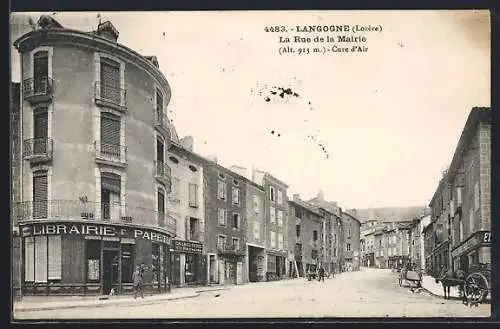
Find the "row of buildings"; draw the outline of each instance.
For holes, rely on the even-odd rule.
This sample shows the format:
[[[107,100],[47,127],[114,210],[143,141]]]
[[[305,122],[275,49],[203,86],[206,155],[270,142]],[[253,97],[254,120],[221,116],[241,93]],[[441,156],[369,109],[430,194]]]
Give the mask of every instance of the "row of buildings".
[[[443,267],[454,271],[461,270],[467,271],[471,266],[482,264],[491,264],[491,137],[491,108],[476,107],[471,110],[454,153],[451,163],[443,175],[430,202],[431,216],[430,223],[424,229],[426,268],[427,272],[433,275],[437,275]]]
[[[449,269],[455,272],[460,269],[466,271],[472,266],[480,264],[491,264],[491,149],[491,108],[474,107],[470,112],[459,140],[450,165],[444,173],[430,202],[429,207],[423,208],[419,215],[400,216],[391,222],[382,216],[378,218],[361,216],[361,239],[362,261],[364,266],[383,268],[392,268],[410,261],[429,274],[435,276],[444,268]]]
[[[13,287],[22,294],[89,294],[108,293],[113,287],[118,294],[132,291],[132,276],[135,266],[143,263],[149,267],[145,279],[147,289],[159,292],[167,290],[170,285],[183,286],[191,284],[237,284],[301,276],[321,264],[329,271],[360,268],[360,225],[354,211],[344,211],[334,202],[326,201],[322,193],[310,200],[301,200],[299,196],[288,197],[288,185],[268,172],[234,166],[227,168],[218,163],[216,158],[204,158],[193,151],[193,137],[179,138],[166,112],[171,95],[170,85],[160,70],[156,56],[144,56],[118,43],[119,31],[108,21],[100,23],[97,30],[87,32],[65,28],[52,17],[42,15],[32,30],[13,42],[21,57],[21,83],[13,83],[11,90],[11,152],[13,252]]]

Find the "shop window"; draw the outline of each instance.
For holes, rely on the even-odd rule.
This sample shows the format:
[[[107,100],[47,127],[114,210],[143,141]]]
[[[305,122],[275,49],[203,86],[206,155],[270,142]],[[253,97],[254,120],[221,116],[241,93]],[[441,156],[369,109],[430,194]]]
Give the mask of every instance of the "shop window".
[[[160,272],[161,268],[160,257],[160,244],[158,243],[154,243],[153,241],[152,246],[152,283],[157,285],[160,281]]]
[[[123,244],[121,245],[122,265],[121,263],[122,269],[122,282],[125,283],[132,283],[132,277],[134,270],[134,262],[135,248],[135,244]]]
[[[101,240],[86,240],[85,243],[86,265],[86,282],[100,282],[100,274],[101,244]]]
[[[24,256],[25,262],[24,266],[25,270],[25,278],[24,278],[26,282],[34,282],[35,278],[35,256],[34,237],[26,237],[24,241]]]

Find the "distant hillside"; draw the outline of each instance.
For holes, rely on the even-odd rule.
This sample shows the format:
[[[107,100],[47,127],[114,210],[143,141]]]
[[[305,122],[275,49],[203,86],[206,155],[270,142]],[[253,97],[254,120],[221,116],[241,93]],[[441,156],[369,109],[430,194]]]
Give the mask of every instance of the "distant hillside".
[[[428,214],[430,210],[426,207],[422,206],[420,207],[394,207],[378,208],[360,209],[356,209],[356,217],[362,222],[369,220],[376,220],[386,222],[395,222],[399,221],[410,220],[423,214]]]

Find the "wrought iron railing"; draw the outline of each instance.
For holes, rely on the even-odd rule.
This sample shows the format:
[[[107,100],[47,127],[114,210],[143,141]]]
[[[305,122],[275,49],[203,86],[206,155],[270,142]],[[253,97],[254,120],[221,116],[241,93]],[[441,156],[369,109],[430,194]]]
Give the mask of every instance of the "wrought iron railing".
[[[238,244],[236,244],[228,242],[220,242],[220,240],[217,244],[217,247],[218,251],[223,252],[235,253],[239,253],[243,252],[243,248]]]
[[[65,219],[69,220],[82,219],[96,221],[124,222],[140,224],[156,223],[159,217],[163,214],[152,209],[140,207],[126,206],[120,204],[91,202],[83,202],[76,200],[49,200],[47,201],[39,201],[35,202],[29,201],[19,202],[14,205],[14,219],[18,221],[51,218]],[[164,228],[171,232],[176,233],[176,219],[163,213],[164,221],[159,226]]]
[[[126,89],[114,86],[100,82],[95,82],[94,95],[95,102],[99,105],[109,105],[117,108],[123,110],[127,109],[127,96]]]
[[[36,96],[51,96],[53,92],[53,79],[47,76],[41,76],[43,77],[29,78],[23,80],[23,94],[25,98],[28,98]]]
[[[99,159],[108,161],[126,163],[127,161],[127,147],[122,145],[108,144],[101,141],[95,141],[94,144],[96,158]]]
[[[26,158],[39,157],[48,158],[52,157],[53,146],[53,142],[51,138],[37,138],[31,139],[24,140],[23,145],[23,157]]]
[[[172,185],[171,178],[171,168],[166,164],[162,162],[155,162],[155,177],[161,181],[159,182],[161,182],[167,186],[168,192],[168,194],[171,190],[171,183]]]

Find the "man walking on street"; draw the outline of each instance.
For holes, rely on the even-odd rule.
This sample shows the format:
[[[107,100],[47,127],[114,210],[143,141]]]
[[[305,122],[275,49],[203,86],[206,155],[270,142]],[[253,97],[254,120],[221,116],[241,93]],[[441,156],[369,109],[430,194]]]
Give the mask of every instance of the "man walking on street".
[[[142,299],[144,299],[142,287],[143,279],[143,275],[144,269],[139,266],[137,266],[135,271],[133,274],[132,278],[134,290],[134,299],[136,299],[139,291]]]
[[[323,267],[324,266],[320,266],[318,273],[318,281],[322,281],[324,282],[325,271]]]

